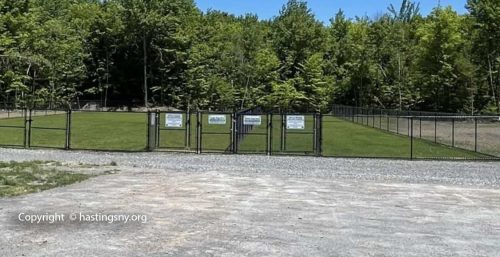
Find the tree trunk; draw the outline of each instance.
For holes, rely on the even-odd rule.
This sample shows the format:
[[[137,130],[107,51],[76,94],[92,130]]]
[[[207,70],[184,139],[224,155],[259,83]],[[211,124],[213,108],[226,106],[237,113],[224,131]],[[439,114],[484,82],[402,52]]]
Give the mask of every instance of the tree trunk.
[[[497,110],[497,113],[500,113],[500,99],[498,99],[498,97],[496,93],[497,90],[494,84],[493,73],[491,60],[490,55],[488,55],[489,77],[490,84],[492,93],[492,96],[495,102]]]
[[[107,108],[108,93],[109,83],[109,51],[110,50],[106,49],[106,82],[104,98],[104,107]]]
[[[241,110],[243,110],[244,106],[248,91],[249,87],[249,82],[250,78],[248,75],[246,84],[245,88],[245,92],[241,103]]]
[[[402,108],[402,99],[401,82],[401,78],[402,74],[401,69],[401,57],[399,53],[398,56],[398,84],[399,102],[399,109],[401,112]]]
[[[143,37],[143,58],[144,56],[143,71],[144,80],[143,84],[144,88],[143,87],[144,93],[144,102],[146,109],[148,106],[148,95],[147,68],[147,52],[146,39],[146,35],[144,32]]]

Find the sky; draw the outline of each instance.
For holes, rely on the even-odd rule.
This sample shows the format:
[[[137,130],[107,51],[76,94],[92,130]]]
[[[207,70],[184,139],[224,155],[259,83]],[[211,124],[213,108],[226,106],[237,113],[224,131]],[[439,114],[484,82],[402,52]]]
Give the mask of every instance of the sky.
[[[339,9],[343,10],[347,17],[353,18],[356,16],[367,16],[371,18],[375,17],[379,14],[385,12],[391,3],[398,9],[401,5],[402,0],[308,0],[308,5],[315,14],[317,19],[325,23],[329,23],[329,19],[335,15]],[[210,9],[219,10],[238,15],[249,13],[257,14],[260,19],[269,19],[278,15],[281,8],[288,0],[195,0],[197,7],[203,11]],[[442,6],[451,5],[457,11],[462,14],[468,12],[465,8],[466,0],[440,0]],[[415,1],[420,3],[422,14],[427,15],[432,9],[438,5],[438,0],[419,0]]]

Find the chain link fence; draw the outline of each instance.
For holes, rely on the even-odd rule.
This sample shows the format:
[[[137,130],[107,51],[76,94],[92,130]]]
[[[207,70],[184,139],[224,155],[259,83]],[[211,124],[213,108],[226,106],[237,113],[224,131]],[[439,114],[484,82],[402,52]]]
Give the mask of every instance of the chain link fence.
[[[443,113],[401,112],[391,110],[360,108],[340,105],[334,107],[332,113],[325,114],[315,113],[267,113],[259,109],[251,109],[233,113],[229,112],[187,111],[155,111],[135,112],[40,110],[31,109],[19,110],[16,114],[0,117],[0,146],[30,148],[50,148],[82,150],[123,151],[167,151],[201,153],[296,155],[335,157],[350,157],[465,160],[500,160],[500,121],[498,116],[463,116]]]
[[[484,158],[496,158],[500,157],[500,117],[491,115],[469,116],[450,113],[407,111],[388,110],[384,109],[353,107],[351,106],[334,105],[332,111],[333,115],[348,121],[390,133],[403,136],[409,137],[415,142],[423,141],[434,144],[464,150],[470,152],[482,154]],[[417,147],[413,147],[413,158],[451,158],[456,156],[433,156],[433,151],[426,151]]]

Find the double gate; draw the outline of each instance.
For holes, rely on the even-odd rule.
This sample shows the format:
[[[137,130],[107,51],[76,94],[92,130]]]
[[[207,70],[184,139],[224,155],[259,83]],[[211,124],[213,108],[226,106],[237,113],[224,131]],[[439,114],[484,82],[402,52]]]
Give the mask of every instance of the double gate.
[[[80,112],[64,111],[46,111],[24,110],[16,117],[0,118],[0,146],[35,148],[48,148],[98,150],[139,151],[145,148],[150,151],[166,151],[204,153],[256,154],[279,155],[321,155],[321,122],[322,116],[318,114],[273,114],[256,111],[249,111],[236,113],[224,112],[210,112],[160,111],[144,113]],[[141,128],[146,120],[143,115],[147,115],[147,133]],[[118,146],[114,133],[124,139]],[[146,140],[141,139],[141,135],[147,136]]]
[[[318,114],[287,114],[279,115],[275,114],[244,112],[239,113],[217,112],[198,112],[194,113],[184,112],[155,112],[149,114],[148,150],[192,152],[201,153],[220,153],[286,155],[321,155],[321,142],[322,138],[321,123],[322,116]]]

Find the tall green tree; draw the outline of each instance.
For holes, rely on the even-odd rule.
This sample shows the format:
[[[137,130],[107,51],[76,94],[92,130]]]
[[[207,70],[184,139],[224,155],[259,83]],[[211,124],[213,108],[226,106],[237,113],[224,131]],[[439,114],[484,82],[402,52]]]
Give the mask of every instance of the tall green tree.
[[[492,105],[494,105],[497,113],[500,113],[500,27],[500,2],[496,0],[467,0],[467,7],[470,12],[474,26],[473,37],[473,46],[475,57],[473,58],[474,62],[480,65],[481,69],[478,70],[478,76],[489,85],[489,94]]]
[[[423,92],[427,92],[424,101],[424,107],[428,109],[446,111],[453,111],[463,109],[467,96],[467,88],[464,82],[468,80],[461,77],[468,75],[464,70],[465,52],[466,48],[464,35],[462,31],[465,20],[449,7],[444,9],[436,8],[418,30],[418,36],[420,37],[419,48],[420,53],[418,63],[419,80],[421,83]]]
[[[279,16],[276,17],[272,25],[272,31],[273,43],[282,66],[280,70],[281,79],[285,80],[290,78],[294,78],[301,69],[308,58],[312,55],[323,50],[324,42],[324,29],[320,22],[316,20],[314,15],[307,5],[306,1],[294,0],[290,0],[282,9]]]

